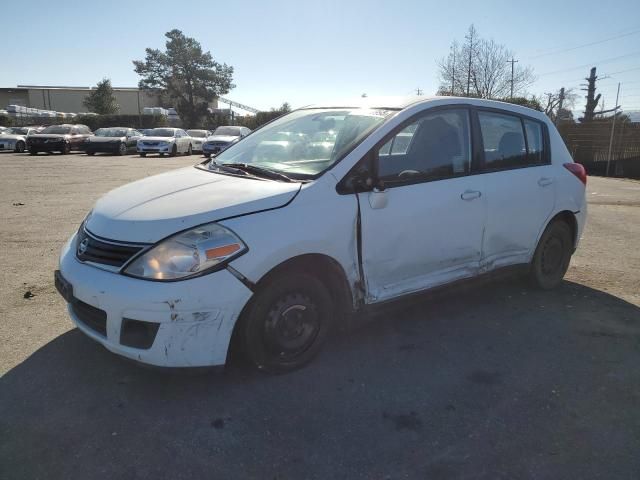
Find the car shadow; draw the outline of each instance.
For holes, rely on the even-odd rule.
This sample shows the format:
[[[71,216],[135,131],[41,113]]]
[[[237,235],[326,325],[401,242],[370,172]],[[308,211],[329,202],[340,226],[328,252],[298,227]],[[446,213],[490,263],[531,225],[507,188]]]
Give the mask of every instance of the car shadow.
[[[472,288],[460,288],[435,296],[413,298],[365,318],[335,336],[321,355],[309,367],[286,375],[267,376],[235,362],[224,371],[143,368],[110,353],[74,329],[54,339],[0,378],[0,478],[429,478],[527,478],[534,472],[549,478],[590,478],[603,470],[613,478],[630,478],[640,469],[638,432],[640,391],[640,308],[619,298],[569,281],[550,293],[531,290],[518,280],[508,279]]]

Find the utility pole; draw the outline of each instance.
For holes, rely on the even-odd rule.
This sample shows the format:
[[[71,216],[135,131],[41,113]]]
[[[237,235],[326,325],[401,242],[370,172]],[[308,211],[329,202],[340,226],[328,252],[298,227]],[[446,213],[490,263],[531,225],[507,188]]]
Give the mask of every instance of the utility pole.
[[[469,56],[468,63],[468,76],[467,81],[466,96],[469,97],[470,90],[471,70],[472,59],[473,47],[473,34],[470,38]]]
[[[518,62],[518,60],[515,60],[512,55],[512,59],[507,61],[507,63],[511,63],[511,92],[510,98],[513,99],[514,91],[514,64]]]
[[[619,107],[618,103],[620,88],[621,83],[618,83],[616,99],[613,118],[612,123],[610,139],[608,151],[607,165],[606,168],[606,176],[609,177],[610,164],[612,152],[612,148],[614,136],[617,111]]]
[[[559,122],[560,117],[560,113],[563,107],[563,103],[565,94],[565,89],[563,86],[560,90],[558,108],[555,120],[555,125],[557,126]]]

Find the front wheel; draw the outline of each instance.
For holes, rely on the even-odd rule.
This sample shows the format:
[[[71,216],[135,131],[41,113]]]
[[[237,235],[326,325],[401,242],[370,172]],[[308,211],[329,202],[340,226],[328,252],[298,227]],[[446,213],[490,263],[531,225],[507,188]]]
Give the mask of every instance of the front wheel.
[[[22,141],[18,141],[16,144],[15,148],[15,152],[18,153],[23,153],[25,150],[25,143]]]
[[[127,147],[125,143],[120,143],[117,154],[120,156],[126,155],[127,151]]]
[[[30,155],[37,155],[38,153],[38,151],[34,149],[30,149],[29,152]]]
[[[204,155],[206,158],[210,158],[211,156],[211,154],[209,153],[204,153]]]
[[[191,156],[193,152],[192,147],[192,146],[190,143],[188,149],[186,153],[187,156]]]
[[[146,153],[139,153],[139,156],[143,158],[146,157]]]
[[[569,266],[573,250],[573,235],[570,227],[565,221],[555,221],[548,225],[540,239],[531,263],[530,274],[530,278],[534,286],[546,290],[554,288],[560,284]]]
[[[70,153],[71,152],[71,148],[70,144],[66,143],[67,144],[64,144],[62,148],[61,153],[65,155]]]
[[[177,155],[178,151],[177,145],[175,144],[174,144],[171,150],[170,157],[175,157]],[[162,157],[162,154],[161,155]]]
[[[273,279],[259,289],[243,314],[240,326],[243,349],[247,357],[258,369],[271,373],[283,373],[300,368],[309,362],[319,353],[333,322],[333,310],[331,296],[324,284],[314,277],[301,273],[289,273]]]

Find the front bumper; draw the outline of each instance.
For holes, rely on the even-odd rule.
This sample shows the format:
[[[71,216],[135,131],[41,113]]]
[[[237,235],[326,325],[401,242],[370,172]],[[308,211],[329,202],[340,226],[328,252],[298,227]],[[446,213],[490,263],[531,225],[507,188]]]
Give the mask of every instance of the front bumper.
[[[173,146],[173,144],[157,145],[151,145],[137,144],[137,153],[169,153]]]
[[[35,150],[41,152],[62,151],[65,146],[65,142],[61,141],[55,141],[57,142],[36,143],[30,142],[29,147],[31,150]]]
[[[118,152],[121,144],[121,142],[87,142],[82,145],[84,152],[103,153],[114,153]]]
[[[68,303],[68,309],[71,319],[81,331],[114,353],[145,363],[160,366],[175,367],[224,365],[229,344],[235,323],[251,294],[250,290],[225,269],[208,275],[178,282],[160,282],[141,280],[106,271],[80,262],[75,255],[75,235],[67,243],[61,253],[60,270],[63,277],[72,285],[74,301],[79,303]],[[122,344],[123,325],[131,320],[152,323],[157,330],[149,348],[136,348]],[[106,320],[101,327],[93,322],[96,312],[103,312]],[[87,317],[79,314],[88,310],[91,315]]]
[[[220,152],[226,149],[229,145],[230,144],[220,145],[209,145],[205,143],[202,147],[202,152],[205,154],[215,154]]]

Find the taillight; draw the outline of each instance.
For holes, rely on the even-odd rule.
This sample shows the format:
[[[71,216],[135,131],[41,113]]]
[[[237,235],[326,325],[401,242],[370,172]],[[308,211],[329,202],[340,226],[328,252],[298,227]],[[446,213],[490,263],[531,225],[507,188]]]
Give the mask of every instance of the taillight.
[[[576,163],[566,163],[562,165],[572,173],[586,186],[587,180],[587,174],[586,170],[582,164]]]

